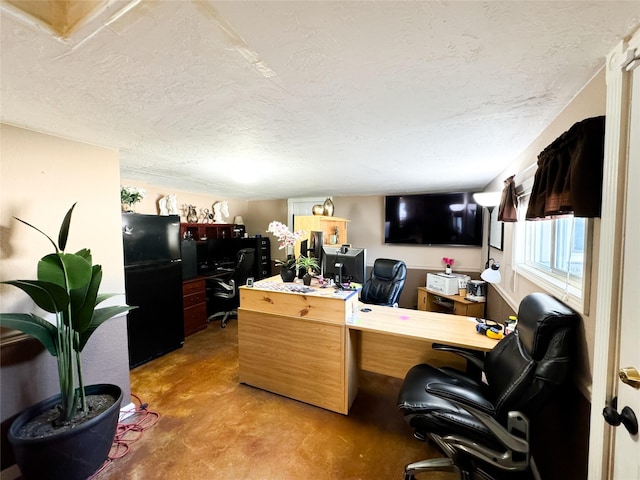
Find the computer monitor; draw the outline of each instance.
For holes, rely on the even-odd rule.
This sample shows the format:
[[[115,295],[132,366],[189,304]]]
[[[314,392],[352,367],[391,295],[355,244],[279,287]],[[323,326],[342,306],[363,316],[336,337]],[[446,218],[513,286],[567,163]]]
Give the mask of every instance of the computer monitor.
[[[324,231],[311,231],[309,245],[309,250],[310,256],[317,258],[319,263],[321,262],[322,254],[322,249],[324,242]]]
[[[344,246],[337,247],[324,245],[322,249],[322,277],[333,279],[338,286],[346,285],[351,282],[363,284],[366,278],[366,249]]]

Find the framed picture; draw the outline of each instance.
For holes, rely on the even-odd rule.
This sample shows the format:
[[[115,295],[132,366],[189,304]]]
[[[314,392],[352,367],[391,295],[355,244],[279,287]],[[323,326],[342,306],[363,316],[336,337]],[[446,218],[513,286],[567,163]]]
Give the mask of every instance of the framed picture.
[[[494,208],[491,214],[489,227],[490,229],[490,246],[497,249],[502,250],[503,248],[504,226],[503,222],[498,221],[498,208]]]

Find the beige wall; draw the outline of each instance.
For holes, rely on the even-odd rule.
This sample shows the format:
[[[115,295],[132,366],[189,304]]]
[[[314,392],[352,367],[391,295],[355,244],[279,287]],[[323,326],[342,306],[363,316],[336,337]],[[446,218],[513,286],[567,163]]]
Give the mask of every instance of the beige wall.
[[[531,165],[536,163],[538,154],[559,136],[570,128],[573,124],[586,118],[605,114],[606,89],[604,68],[602,69],[582,90],[551,124],[547,126],[535,140],[499,175],[487,186],[486,190],[502,190],[503,181],[511,175],[521,172]],[[515,310],[520,300],[529,293],[543,289],[514,272],[513,255],[514,224],[505,223],[503,252],[492,249],[492,254],[501,265],[503,280],[495,289]],[[590,396],[591,374],[594,344],[594,323],[598,259],[594,254],[592,261],[590,300],[589,313],[582,315],[584,328],[580,337],[580,375],[579,386],[585,395]],[[600,230],[600,219],[594,219],[593,251],[598,252]]]
[[[64,215],[73,203],[77,202],[72,219],[68,243],[68,251],[76,251],[84,247],[91,248],[94,263],[102,265],[104,274],[101,291],[105,293],[124,293],[124,280],[119,191],[119,156],[117,151],[46,135],[8,125],[0,124],[0,242],[2,246],[0,280],[35,278],[37,260],[52,251],[53,247],[43,236],[11,218],[17,216],[40,228],[55,240]],[[22,342],[16,345],[2,347],[1,392],[0,412],[2,422],[28,406],[59,391],[55,361],[50,355],[30,342]],[[106,321],[93,335],[82,354],[86,383],[111,383],[119,385],[123,390],[125,404],[130,402],[126,315]],[[24,293],[14,287],[0,284],[0,308],[3,312],[32,311],[32,303]],[[113,300],[124,305],[124,294]]]

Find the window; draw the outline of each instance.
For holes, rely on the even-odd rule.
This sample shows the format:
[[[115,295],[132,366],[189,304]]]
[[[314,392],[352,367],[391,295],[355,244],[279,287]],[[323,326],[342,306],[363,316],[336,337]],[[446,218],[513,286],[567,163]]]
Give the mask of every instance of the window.
[[[570,305],[579,312],[588,314],[588,298],[590,279],[592,219],[581,218],[570,216],[564,216],[555,219],[532,221],[520,220],[517,225],[518,230],[515,262],[518,273]],[[526,211],[527,196],[522,196],[519,211]]]

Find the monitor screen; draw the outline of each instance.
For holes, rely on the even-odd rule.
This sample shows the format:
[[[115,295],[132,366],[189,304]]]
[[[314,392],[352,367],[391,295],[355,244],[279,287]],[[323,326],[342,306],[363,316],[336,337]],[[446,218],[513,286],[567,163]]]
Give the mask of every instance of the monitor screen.
[[[336,284],[346,284],[351,282],[363,284],[366,278],[366,249],[360,248],[342,246],[340,247],[324,245],[322,249],[322,276],[325,278],[330,278],[334,280]]]
[[[321,262],[322,252],[322,247],[324,243],[324,232],[320,231],[312,231],[310,235],[309,251],[310,255],[318,259],[319,264]]]
[[[390,196],[385,196],[385,228],[384,235],[386,244],[448,245],[471,246],[482,246],[482,215],[483,209],[473,199],[471,192],[456,193],[421,194]]]

